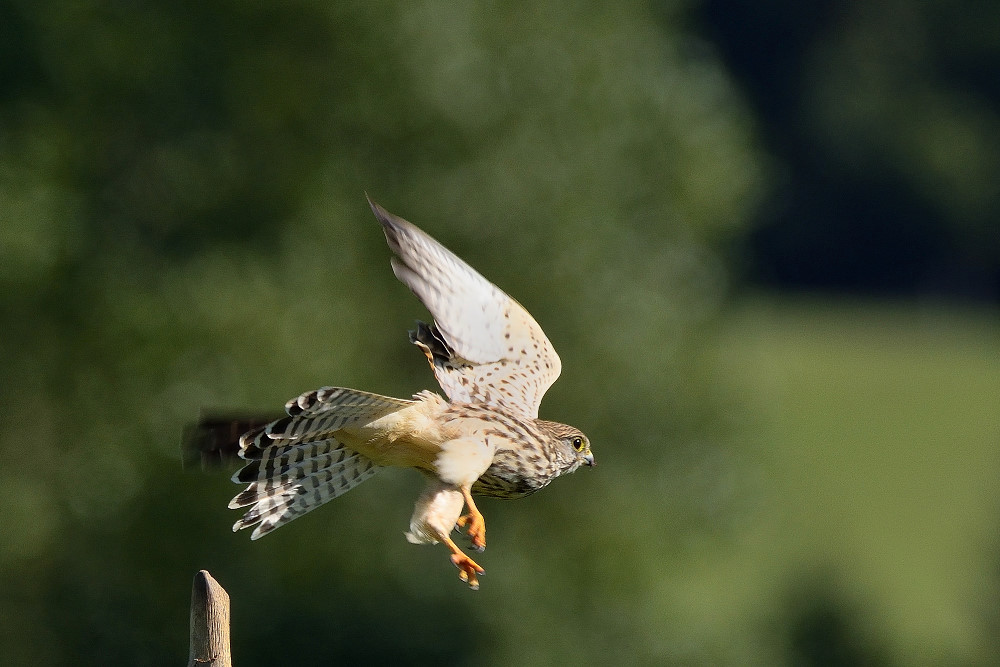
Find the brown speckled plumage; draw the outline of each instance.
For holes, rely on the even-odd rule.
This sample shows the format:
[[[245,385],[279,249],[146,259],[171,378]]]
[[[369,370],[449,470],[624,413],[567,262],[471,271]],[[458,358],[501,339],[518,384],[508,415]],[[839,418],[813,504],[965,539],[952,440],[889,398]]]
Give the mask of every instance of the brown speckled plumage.
[[[474,550],[485,548],[485,524],[471,494],[515,499],[540,490],[556,477],[595,463],[586,436],[571,426],[538,419],[538,407],[544,393],[560,374],[561,361],[546,336],[527,310],[420,229],[370,202],[394,254],[391,265],[396,276],[413,291],[433,315],[433,325],[419,322],[409,339],[423,350],[448,401],[427,390],[409,399],[398,399],[345,388],[329,387],[304,394],[286,404],[287,416],[251,430],[239,438],[240,456],[249,462],[232,478],[249,486],[229,503],[231,508],[250,507],[233,530],[254,526],[255,539],[327,502],[373,476],[383,466],[413,467],[423,472],[429,483],[417,502],[406,538],[415,543],[445,542],[462,579],[475,589],[482,569],[448,537],[454,526],[467,527]],[[213,434],[224,432],[213,422]]]

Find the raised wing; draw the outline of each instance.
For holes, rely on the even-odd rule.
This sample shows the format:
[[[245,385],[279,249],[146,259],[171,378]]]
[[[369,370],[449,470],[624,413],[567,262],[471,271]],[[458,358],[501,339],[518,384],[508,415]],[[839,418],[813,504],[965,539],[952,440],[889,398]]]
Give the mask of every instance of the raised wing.
[[[388,212],[369,199],[373,211],[383,227],[389,246],[396,255],[392,260],[393,273],[423,302],[434,318],[432,327],[421,323],[410,339],[425,351],[439,383],[451,401],[498,405],[537,419],[539,404],[546,390],[559,377],[561,362],[553,347],[538,324],[521,305],[483,277],[470,266],[416,226]]]

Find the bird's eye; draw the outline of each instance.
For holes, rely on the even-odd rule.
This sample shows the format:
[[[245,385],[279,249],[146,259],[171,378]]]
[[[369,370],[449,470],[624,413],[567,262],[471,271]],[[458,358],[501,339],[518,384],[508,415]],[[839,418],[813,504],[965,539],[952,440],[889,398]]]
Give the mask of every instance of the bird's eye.
[[[572,440],[572,445],[576,451],[582,451],[584,444],[582,437],[574,437]]]

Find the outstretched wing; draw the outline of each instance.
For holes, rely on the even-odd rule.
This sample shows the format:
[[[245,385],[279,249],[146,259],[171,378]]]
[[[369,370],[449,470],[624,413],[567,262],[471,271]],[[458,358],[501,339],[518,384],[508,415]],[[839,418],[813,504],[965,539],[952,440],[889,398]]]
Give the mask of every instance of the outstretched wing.
[[[249,463],[232,477],[234,482],[248,484],[247,488],[230,501],[229,509],[250,508],[233,526],[234,531],[255,526],[251,539],[257,539],[286,523],[305,514],[350,490],[373,476],[380,468],[368,458],[345,447],[334,436],[302,442],[282,440],[277,444],[263,449],[253,448],[245,450],[244,455]]]
[[[341,387],[326,387],[304,394],[286,403],[287,416],[258,427],[240,436],[239,456],[247,461],[246,465],[232,476],[235,482],[249,485],[229,503],[231,509],[250,507],[245,516],[234,524],[234,531],[256,525],[251,539],[257,539],[286,523],[345,493],[375,474],[379,468],[371,459],[347,447],[338,439],[337,431],[359,423],[369,422],[412,405],[414,401],[389,397]]]
[[[412,224],[388,212],[369,199],[373,211],[383,227],[389,246],[396,255],[391,262],[396,277],[409,287],[433,315],[434,325],[419,324],[410,339],[425,351],[440,385],[451,400],[457,402],[477,402],[501,406],[533,418],[537,417],[539,404],[546,390],[559,377],[561,362],[553,347],[538,324],[522,306],[431,237]]]

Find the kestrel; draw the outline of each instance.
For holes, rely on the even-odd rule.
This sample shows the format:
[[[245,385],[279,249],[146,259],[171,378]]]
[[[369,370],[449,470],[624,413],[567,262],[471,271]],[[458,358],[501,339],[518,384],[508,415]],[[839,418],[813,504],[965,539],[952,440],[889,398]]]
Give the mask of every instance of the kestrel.
[[[466,528],[476,551],[485,549],[485,522],[472,495],[519,498],[537,491],[559,476],[595,462],[587,436],[574,427],[537,418],[542,395],[560,374],[561,362],[549,340],[530,314],[518,303],[419,228],[368,200],[394,255],[391,263],[395,275],[422,301],[433,317],[433,325],[418,322],[409,339],[423,351],[448,399],[424,390],[407,400],[347,388],[327,387],[298,396],[285,405],[287,416],[250,430],[239,437],[239,456],[249,462],[232,477],[234,482],[250,484],[229,503],[229,508],[250,508],[233,527],[233,531],[255,526],[251,538],[256,539],[352,489],[386,466],[416,468],[427,478],[427,487],[417,500],[406,537],[411,543],[446,545],[463,581],[477,590],[483,569],[449,537],[454,528]]]

